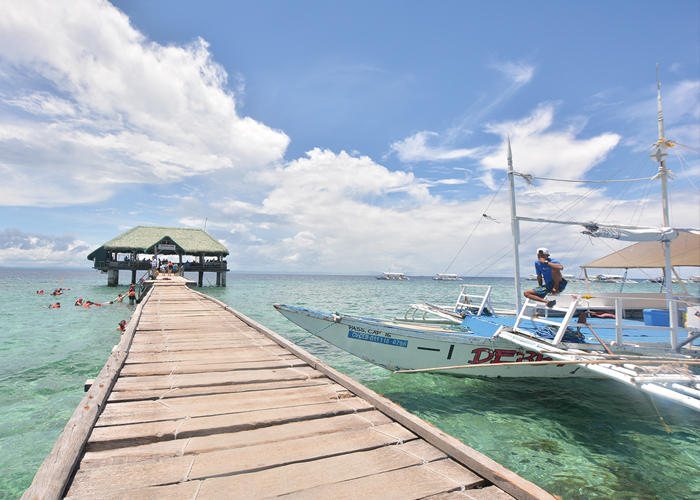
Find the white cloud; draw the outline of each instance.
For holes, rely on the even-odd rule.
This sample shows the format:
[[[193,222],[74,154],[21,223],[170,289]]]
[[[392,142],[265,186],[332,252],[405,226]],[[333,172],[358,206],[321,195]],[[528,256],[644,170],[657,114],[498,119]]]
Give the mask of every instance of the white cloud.
[[[26,233],[14,227],[0,232],[0,266],[13,267],[47,267],[51,268],[60,267],[85,267],[86,255],[93,249],[85,242],[78,239],[73,235],[68,234],[60,236],[56,236],[33,233]]]
[[[496,124],[487,127],[487,131],[499,135],[504,141],[500,147],[483,158],[480,163],[488,170],[503,170],[506,166],[506,146],[505,139],[510,136],[515,170],[535,175],[569,179],[582,179],[590,169],[604,160],[620,141],[620,136],[613,133],[606,133],[586,139],[576,138],[581,129],[572,127],[558,130],[554,128],[555,105],[551,104],[542,104],[529,116],[520,120]]]
[[[467,158],[477,158],[485,153],[484,148],[457,148],[453,146],[460,137],[471,134],[468,128],[469,124],[478,123],[494,109],[508,100],[524,85],[530,82],[534,76],[535,70],[534,66],[524,63],[504,62],[491,65],[504,75],[505,79],[493,93],[491,98],[469,113],[459,119],[459,124],[449,129],[442,135],[432,131],[420,131],[402,140],[394,142],[385,157],[395,152],[400,161],[407,163],[426,161],[446,161]],[[438,145],[429,145],[430,140],[438,141]]]
[[[504,62],[506,63],[494,63],[493,67],[506,75],[509,80],[515,84],[520,85],[530,82],[534,75],[535,67],[524,63]]]
[[[163,46],[149,41],[131,26],[127,17],[109,3],[96,0],[78,0],[70,3],[35,0],[11,2],[0,17],[0,106],[5,106],[0,121],[0,163],[12,188],[0,187],[0,203],[55,205],[89,202],[112,195],[112,184],[131,182],[165,183],[195,175],[227,168],[243,172],[280,160],[289,142],[287,135],[236,113],[236,97],[227,86],[227,74],[219,64],[213,61],[206,42],[199,38],[187,46]],[[52,186],[53,194],[39,200],[29,179],[35,177]],[[99,186],[75,187],[99,178]],[[243,80],[239,77],[236,92],[243,89]],[[25,88],[13,88],[17,81],[25,82]],[[31,86],[49,88],[37,91]]]
[[[293,161],[282,167],[260,173],[255,180],[271,185],[271,189],[259,203],[229,200],[222,209],[236,218],[230,222],[245,229],[242,235],[255,235],[260,228],[259,218],[265,218],[266,232],[256,245],[242,247],[236,251],[237,268],[262,268],[260,263],[268,262],[271,270],[278,269],[282,262],[286,270],[312,270],[322,272],[369,272],[393,269],[422,274],[442,272],[474,226],[479,223],[478,238],[469,245],[450,272],[477,272],[487,268],[492,275],[509,274],[511,267],[508,193],[502,189],[495,201],[492,194],[466,188],[463,201],[447,201],[430,193],[430,186],[470,182],[457,179],[446,179],[430,182],[405,172],[392,172],[368,158],[315,149],[304,158]],[[500,185],[506,168],[506,137],[510,133],[516,169],[536,175],[564,178],[580,178],[607,157],[620,141],[620,135],[610,133],[582,138],[585,122],[579,119],[574,126],[561,127],[556,122],[555,104],[543,104],[521,120],[491,124],[486,130],[500,137],[500,145],[479,151],[478,162],[493,189]],[[586,186],[538,181],[537,190],[520,187],[518,195],[519,212],[534,217],[573,219],[593,219],[611,202],[605,191],[593,192]],[[586,239],[579,241],[581,228],[552,226],[543,229],[525,227],[522,252],[526,255],[544,242],[558,248],[558,252],[573,260]],[[637,209],[635,201],[620,204],[615,220],[626,223]],[[576,265],[610,252],[609,247],[601,244],[585,252]],[[655,202],[648,202],[645,219],[649,218]],[[482,218],[488,205],[488,215],[500,223]],[[488,241],[488,252],[484,251],[483,241]],[[573,246],[575,254],[567,254]]]
[[[68,101],[47,92],[42,91],[40,92],[34,92],[27,95],[14,97],[9,97],[2,99],[8,104],[20,108],[29,113],[38,115],[57,116],[63,115],[74,116],[76,112],[72,104]]]
[[[429,131],[421,131],[401,141],[397,141],[390,146],[390,152],[396,152],[400,161],[407,163],[425,161],[454,160],[469,157],[474,157],[480,152],[480,148],[470,149],[450,149],[444,146],[432,146],[428,145],[429,138],[439,138],[439,134]]]

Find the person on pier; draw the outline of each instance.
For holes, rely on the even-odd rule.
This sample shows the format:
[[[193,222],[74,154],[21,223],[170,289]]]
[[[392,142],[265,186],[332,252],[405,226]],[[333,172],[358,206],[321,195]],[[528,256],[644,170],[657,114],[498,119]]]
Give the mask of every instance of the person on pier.
[[[561,263],[551,258],[547,248],[542,247],[537,250],[537,259],[535,266],[537,277],[538,287],[524,292],[524,296],[529,299],[538,302],[545,303],[549,309],[556,304],[556,300],[547,300],[545,297],[549,294],[558,294],[566,288],[567,282],[562,276],[561,272],[564,268]]]

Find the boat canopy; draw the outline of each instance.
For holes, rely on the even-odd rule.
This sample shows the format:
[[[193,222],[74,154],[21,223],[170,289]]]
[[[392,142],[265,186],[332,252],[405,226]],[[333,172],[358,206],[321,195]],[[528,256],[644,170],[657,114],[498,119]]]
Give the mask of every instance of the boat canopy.
[[[660,241],[643,241],[634,244],[582,266],[584,268],[620,268],[624,269],[635,268],[665,268],[664,243]],[[700,230],[676,230],[678,236],[670,241],[671,251],[671,263],[673,267],[679,266],[686,267],[700,267]]]
[[[602,224],[594,222],[580,223],[587,229],[582,233],[590,236],[616,239],[626,241],[644,242],[645,241],[671,241],[679,237],[682,232],[691,232],[700,233],[700,231],[693,229],[681,229],[666,227],[644,227],[613,224]]]

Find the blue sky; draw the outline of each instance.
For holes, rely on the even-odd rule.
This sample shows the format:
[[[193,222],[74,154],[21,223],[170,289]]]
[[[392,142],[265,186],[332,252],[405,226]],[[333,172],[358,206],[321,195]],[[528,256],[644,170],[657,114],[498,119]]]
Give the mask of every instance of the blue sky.
[[[469,2],[465,1],[301,2],[74,1],[69,2],[0,0],[4,14],[0,20],[0,233],[0,267],[89,267],[88,252],[136,224],[202,227],[230,248],[229,267],[234,270],[368,274],[389,270],[421,275],[443,272],[509,276],[513,260],[506,255],[510,240],[508,194],[503,189],[506,136],[511,136],[515,169],[536,175],[574,179],[651,177],[658,165],[644,160],[658,135],[656,120],[656,62],[660,71],[667,137],[686,147],[670,157],[673,226],[700,228],[700,100],[700,4],[696,1]],[[658,182],[599,186],[538,181],[534,188],[518,182],[518,211],[524,215],[588,220],[600,216],[616,222],[661,226]],[[621,246],[582,238],[578,227],[524,225],[523,264],[527,275],[535,248],[545,245],[576,275],[578,266]]]

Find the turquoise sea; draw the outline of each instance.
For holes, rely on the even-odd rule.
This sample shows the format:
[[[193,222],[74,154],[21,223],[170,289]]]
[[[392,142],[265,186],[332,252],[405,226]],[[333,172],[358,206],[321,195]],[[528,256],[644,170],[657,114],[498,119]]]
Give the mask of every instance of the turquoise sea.
[[[471,379],[432,374],[394,374],[360,360],[316,338],[284,319],[271,306],[275,302],[321,310],[385,318],[402,316],[409,304],[424,301],[452,303],[462,282],[438,282],[421,277],[399,282],[381,281],[369,276],[345,276],[228,274],[228,288],[204,287],[201,291],[220,300],[298,344],[317,357],[562,499],[700,499],[700,414],[650,397],[607,380],[506,380]],[[97,376],[119,338],[118,321],[129,318],[135,308],[125,303],[87,309],[73,305],[78,296],[96,302],[110,301],[127,288],[107,288],[105,275],[90,271],[0,270],[0,499],[20,498],[83,396],[84,380]],[[469,282],[495,285],[495,300],[508,303],[513,301],[512,281],[501,278],[482,278]],[[625,291],[658,291],[658,284],[626,285]],[[47,295],[58,287],[71,288],[58,298]],[[570,284],[568,291],[584,291],[583,284]],[[621,285],[607,285],[599,291],[617,291]],[[63,305],[59,310],[46,307],[58,300]],[[699,293],[696,283],[688,292]],[[660,415],[672,432],[665,431]],[[35,294],[41,288],[46,295]]]

